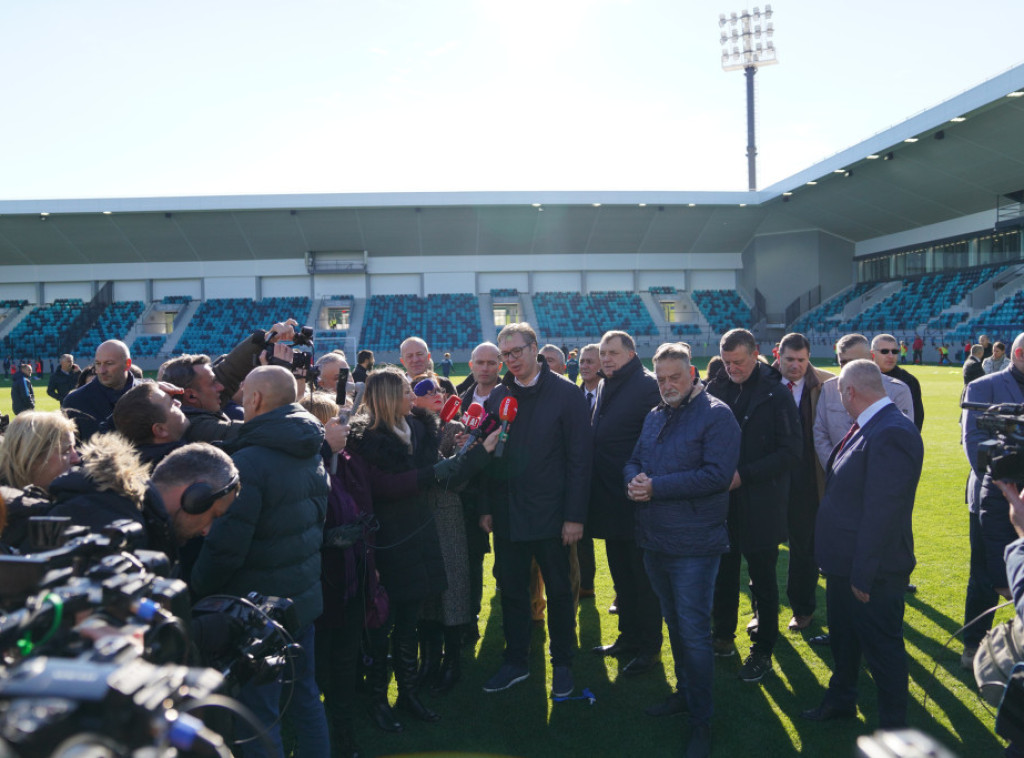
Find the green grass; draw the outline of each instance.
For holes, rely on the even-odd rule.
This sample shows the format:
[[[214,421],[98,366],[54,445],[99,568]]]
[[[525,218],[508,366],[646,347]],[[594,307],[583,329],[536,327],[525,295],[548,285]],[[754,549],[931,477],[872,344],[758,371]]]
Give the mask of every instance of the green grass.
[[[597,600],[582,600],[579,616],[580,652],[573,665],[577,691],[587,686],[597,698],[593,706],[582,700],[553,705],[548,696],[550,681],[545,627],[535,626],[529,679],[508,692],[485,696],[480,686],[499,667],[502,642],[500,601],[490,574],[491,556],[485,566],[484,605],[480,621],[483,638],[474,651],[464,651],[464,680],[446,697],[426,697],[443,718],[438,724],[422,724],[403,716],[404,734],[388,736],[376,730],[361,713],[357,715],[357,738],[367,755],[385,755],[432,751],[523,756],[668,756],[681,754],[686,734],[685,721],[678,717],[655,719],[642,714],[643,708],[667,695],[675,683],[667,639],[663,651],[663,671],[635,679],[617,680],[618,662],[589,654],[592,646],[615,640],[617,618],[606,613],[614,594],[600,540],[597,544]],[[924,470],[916,502],[914,523],[918,564],[912,579],[920,590],[908,598],[905,628],[911,679],[910,725],[927,733],[961,756],[999,755],[1001,742],[993,733],[993,718],[977,697],[972,675],[959,669],[960,642],[943,649],[948,639],[961,625],[968,564],[967,518],[963,498],[967,466],[960,448],[957,402],[962,382],[960,368],[911,367],[922,384],[926,409]],[[866,670],[862,676],[860,703],[863,712],[858,720],[820,724],[801,721],[799,711],[817,705],[829,678],[830,652],[809,646],[805,637],[818,633],[824,620],[824,586],[821,582],[816,623],[804,636],[783,631],[776,652],[775,671],[759,685],[748,685],[737,680],[738,658],[716,660],[714,734],[716,755],[785,756],[853,756],[857,736],[872,732],[877,724],[875,689]],[[742,593],[739,640],[745,653],[743,628],[751,614],[747,593]],[[788,552],[783,548],[778,568],[783,602]],[[9,389],[0,389],[0,411],[9,412]],[[44,409],[53,406],[38,387],[37,400]],[[783,625],[790,615],[784,607],[780,614]],[[998,619],[1009,618],[1010,610],[1004,608]]]

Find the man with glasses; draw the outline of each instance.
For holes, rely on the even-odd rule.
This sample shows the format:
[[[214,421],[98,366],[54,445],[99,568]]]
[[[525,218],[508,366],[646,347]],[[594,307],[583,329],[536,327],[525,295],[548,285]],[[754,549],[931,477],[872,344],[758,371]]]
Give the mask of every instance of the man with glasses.
[[[517,416],[507,429],[507,440],[501,458],[496,455],[482,474],[480,527],[494,534],[496,575],[500,586],[505,644],[503,665],[484,685],[485,693],[504,690],[529,677],[528,656],[532,631],[529,586],[531,558],[538,562],[547,590],[549,635],[553,670],[551,691],[554,697],[568,697],[574,689],[571,666],[575,642],[575,614],[570,576],[570,547],[580,539],[587,513],[592,453],[591,435],[585,398],[571,382],[551,371],[546,361],[538,359],[537,336],[528,323],[506,325],[498,335],[499,355],[509,369],[501,384],[518,403]],[[493,391],[484,406],[491,413],[497,415],[499,401]]]
[[[907,385],[912,397],[913,413],[912,420],[920,433],[923,426],[924,410],[920,382],[909,372],[899,366],[900,350],[900,345],[894,336],[889,334],[878,334],[871,341],[871,356],[883,375],[901,381]]]

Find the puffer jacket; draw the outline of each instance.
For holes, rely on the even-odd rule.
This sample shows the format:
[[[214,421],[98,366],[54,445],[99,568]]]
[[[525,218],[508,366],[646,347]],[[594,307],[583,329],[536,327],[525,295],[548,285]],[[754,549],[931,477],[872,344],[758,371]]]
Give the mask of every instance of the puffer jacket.
[[[241,477],[241,491],[225,515],[213,523],[192,572],[192,588],[199,597],[219,593],[241,596],[253,591],[268,595],[290,598],[294,602],[300,627],[304,628],[322,613],[320,553],[329,486],[320,455],[324,434],[322,425],[298,404],[289,404],[247,420],[229,451]]]
[[[639,547],[672,555],[701,556],[722,554],[730,550],[726,522],[729,506],[729,487],[739,459],[740,428],[730,408],[723,402],[711,396],[698,386],[686,404],[675,408],[662,403],[648,413],[633,453],[623,471],[623,488],[639,473],[646,473],[652,480],[652,499],[635,504],[635,535]]]

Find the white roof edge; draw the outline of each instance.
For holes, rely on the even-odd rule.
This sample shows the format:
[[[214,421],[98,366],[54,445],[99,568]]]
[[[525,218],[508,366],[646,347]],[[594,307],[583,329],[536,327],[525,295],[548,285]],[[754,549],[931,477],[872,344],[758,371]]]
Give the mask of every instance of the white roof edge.
[[[997,101],[1013,92],[1024,88],[1024,64],[1019,64],[996,76],[908,119],[870,137],[862,142],[837,153],[798,173],[759,191],[759,201],[764,202],[803,185],[808,181],[820,179],[836,170],[864,160],[870,155],[885,152],[907,139],[949,123],[952,118],[960,116]]]

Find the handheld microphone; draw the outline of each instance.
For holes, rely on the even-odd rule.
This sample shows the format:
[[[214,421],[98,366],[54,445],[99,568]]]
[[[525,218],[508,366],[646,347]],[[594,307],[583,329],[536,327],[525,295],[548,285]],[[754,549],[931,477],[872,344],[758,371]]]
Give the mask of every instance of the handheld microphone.
[[[460,457],[465,454],[476,439],[475,433],[479,428],[483,420],[485,411],[481,404],[474,402],[469,407],[461,419],[462,423],[466,425],[470,433],[469,437],[460,449],[456,455]]]
[[[336,389],[336,395],[335,399],[336,403],[339,407],[343,407],[346,403],[347,399],[347,387],[349,380],[349,376],[350,372],[349,368],[340,368],[339,371]]]
[[[442,425],[446,424],[452,421],[458,413],[461,403],[461,399],[456,395],[449,397],[439,414]]]
[[[515,397],[508,396],[503,399],[499,406],[499,417],[501,421],[501,432],[494,453],[494,458],[501,458],[503,454],[503,450],[508,437],[508,427],[515,419],[518,409],[518,403]]]
[[[499,423],[497,418],[490,414],[486,414],[477,428],[470,432],[469,437],[464,445],[457,453],[456,457],[460,457],[465,454],[472,445],[475,440],[482,439],[486,437],[499,428]]]

